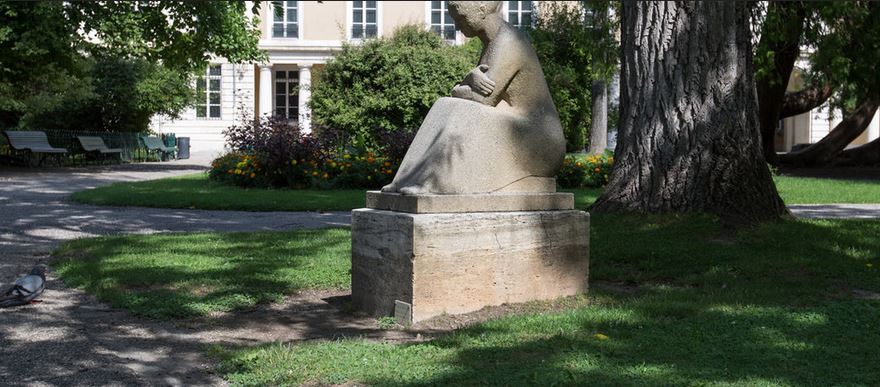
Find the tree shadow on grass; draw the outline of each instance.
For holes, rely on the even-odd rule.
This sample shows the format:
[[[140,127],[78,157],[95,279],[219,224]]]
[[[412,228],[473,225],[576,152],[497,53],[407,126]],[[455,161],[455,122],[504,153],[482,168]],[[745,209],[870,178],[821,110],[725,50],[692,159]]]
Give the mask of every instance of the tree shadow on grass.
[[[84,289],[115,306],[126,308],[138,315],[161,318],[193,317],[228,311],[280,300],[285,296],[308,288],[345,288],[350,281],[349,266],[350,247],[348,230],[340,229],[304,230],[291,233],[245,233],[133,236],[93,239],[73,242],[63,249],[56,264],[58,271],[67,283]]]
[[[848,221],[784,221],[733,234],[723,229],[710,217],[594,217],[591,280],[635,283],[640,289],[636,295],[593,290],[603,302],[559,314],[510,317],[468,328],[426,344],[411,344],[403,347],[439,348],[448,360],[414,360],[423,371],[402,370],[399,377],[374,373],[350,375],[349,379],[376,385],[657,385],[725,384],[872,385],[880,384],[880,373],[875,364],[880,352],[880,301],[853,294],[851,288],[880,294],[880,240],[880,222]]]

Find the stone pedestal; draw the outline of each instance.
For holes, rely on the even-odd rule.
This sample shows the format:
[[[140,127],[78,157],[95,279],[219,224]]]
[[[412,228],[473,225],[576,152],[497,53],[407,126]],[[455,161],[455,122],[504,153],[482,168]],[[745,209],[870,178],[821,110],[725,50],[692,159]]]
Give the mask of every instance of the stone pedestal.
[[[587,292],[589,244],[589,214],[571,209],[571,203],[556,204],[567,209],[523,211],[416,213],[412,198],[396,198],[407,202],[396,202],[394,197],[378,198],[374,195],[373,205],[378,200],[391,207],[395,203],[414,212],[405,212],[366,208],[354,210],[352,215],[352,299],[358,309],[378,317],[396,315],[401,322],[417,322],[446,313],[455,314],[470,312],[491,305],[549,299]],[[536,200],[533,196],[523,201],[535,206]],[[559,202],[559,196],[547,200]],[[456,203],[456,198],[444,198]],[[422,206],[436,210],[435,206]]]

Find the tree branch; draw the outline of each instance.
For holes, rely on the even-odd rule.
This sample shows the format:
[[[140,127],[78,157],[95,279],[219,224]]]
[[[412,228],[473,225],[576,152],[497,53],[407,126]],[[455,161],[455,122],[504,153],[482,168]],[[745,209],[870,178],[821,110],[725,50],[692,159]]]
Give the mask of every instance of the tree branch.
[[[789,93],[785,94],[783,103],[780,115],[780,119],[802,114],[810,111],[815,108],[820,106],[829,99],[833,92],[834,88],[829,84],[823,85],[816,85],[797,92]]]
[[[870,166],[880,164],[880,137],[866,144],[853,148],[845,150],[836,158],[832,161],[834,165],[845,166]]]
[[[778,156],[781,163],[797,165],[826,165],[866,129],[880,105],[880,98],[873,97],[861,104],[854,112],[846,117],[820,141],[800,151]]]

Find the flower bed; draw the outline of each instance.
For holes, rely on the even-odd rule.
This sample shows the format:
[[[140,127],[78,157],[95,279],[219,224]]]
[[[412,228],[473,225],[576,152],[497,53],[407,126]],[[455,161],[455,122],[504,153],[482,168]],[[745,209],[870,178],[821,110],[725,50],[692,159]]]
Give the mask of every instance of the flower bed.
[[[588,156],[580,155],[569,155],[564,159],[563,166],[557,176],[557,183],[561,188],[601,187],[607,184],[614,160],[610,153],[606,153],[601,155],[592,155]]]

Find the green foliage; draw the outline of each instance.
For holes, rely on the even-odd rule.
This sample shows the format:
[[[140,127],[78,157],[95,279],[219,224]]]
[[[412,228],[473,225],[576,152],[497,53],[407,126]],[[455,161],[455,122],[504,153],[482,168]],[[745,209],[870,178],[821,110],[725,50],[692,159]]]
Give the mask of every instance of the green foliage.
[[[95,36],[83,45],[94,55],[104,55],[114,57],[139,57],[155,63],[160,61],[168,68],[183,71],[200,71],[211,56],[223,57],[234,63],[259,60],[265,55],[257,46],[260,35],[256,20],[248,20],[246,16],[246,3],[242,1],[125,1],[99,2],[79,0],[67,2],[64,12],[68,22],[81,27],[82,34]],[[254,7],[261,6],[258,1]]]
[[[862,99],[876,97],[880,91],[880,69],[877,65],[880,61],[880,4],[873,1],[855,1],[853,2],[828,2],[808,3],[815,10],[808,19],[805,31],[805,43],[817,47],[809,55],[811,67],[808,73],[813,83],[823,82],[836,85],[837,97],[834,102],[835,106],[851,109],[860,103]]]
[[[294,158],[287,160],[282,166],[264,167],[272,164],[265,162],[267,155],[253,152],[230,152],[214,160],[209,175],[212,180],[242,187],[263,187],[278,186],[279,181],[286,188],[304,189],[308,188],[329,189],[343,189],[358,188],[377,189],[391,182],[398,165],[391,159],[375,156],[372,152],[352,153],[346,151],[339,153],[330,150],[321,153],[316,158]]]
[[[557,176],[557,182],[560,187],[565,188],[580,188],[585,187],[596,188],[605,186],[607,184],[609,175],[613,166],[613,156],[609,152],[601,155],[592,155],[588,156],[580,155],[567,155],[563,163],[563,166]]]
[[[0,127],[43,125],[61,128],[82,124],[88,129],[129,130],[145,130],[145,115],[159,113],[176,114],[189,99],[182,91],[194,71],[201,71],[212,55],[225,57],[234,62],[260,60],[265,56],[257,47],[259,32],[255,20],[247,20],[245,1],[179,1],[167,2],[145,1],[122,1],[100,2],[75,0],[62,2],[0,2],[0,94]]]
[[[77,51],[76,26],[65,21],[62,2],[0,2],[0,77],[0,129],[15,126],[24,113],[39,114],[56,108],[66,101],[90,98],[90,93],[77,87],[86,70]]]
[[[421,26],[412,25],[402,27],[396,31],[392,37],[367,40],[360,44],[345,44],[341,52],[329,61],[320,73],[312,87],[311,105],[314,122],[340,130],[351,135],[351,142],[359,145],[376,146],[378,130],[399,131],[416,131],[432,105],[440,96],[448,96],[452,88],[478,60],[473,42],[463,47],[447,45],[434,33],[426,30]]]
[[[19,122],[19,126],[29,128],[137,132],[146,131],[152,116],[156,114],[177,115],[189,104],[193,96],[187,75],[141,59],[124,59],[108,57],[94,59],[88,58],[80,59],[89,66],[85,77],[79,80],[73,92],[64,93],[57,96],[45,96],[31,99],[35,104],[25,111]]]
[[[567,151],[572,152],[580,151],[585,149],[589,136],[591,112],[591,89],[594,78],[610,81],[616,71],[615,55],[616,49],[616,42],[610,34],[612,18],[604,18],[598,27],[602,32],[597,33],[583,16],[582,10],[567,3],[547,2],[540,4],[542,17],[537,19],[536,26],[528,31],[540,61],[555,104],[560,116],[566,140]],[[593,7],[607,7],[606,1],[586,4]]]
[[[760,25],[763,44],[756,45],[754,60],[757,78],[771,77],[770,82],[782,82],[776,78],[775,63],[775,52],[768,48],[776,39],[783,39],[787,32],[802,29],[800,39],[801,53],[806,55],[809,65],[805,73],[808,85],[832,85],[836,91],[831,104],[845,110],[855,108],[861,100],[880,93],[880,68],[876,65],[880,60],[880,10],[880,4],[872,1],[851,1],[847,2],[804,2],[792,7],[792,12],[803,12],[804,18],[782,12],[778,7],[765,7],[758,2],[754,18],[755,30]]]

